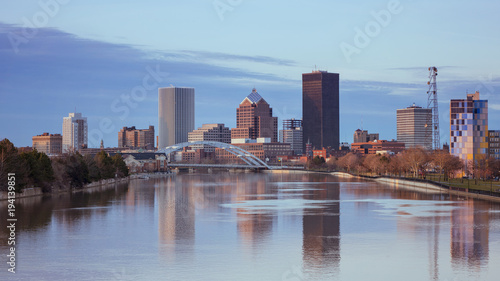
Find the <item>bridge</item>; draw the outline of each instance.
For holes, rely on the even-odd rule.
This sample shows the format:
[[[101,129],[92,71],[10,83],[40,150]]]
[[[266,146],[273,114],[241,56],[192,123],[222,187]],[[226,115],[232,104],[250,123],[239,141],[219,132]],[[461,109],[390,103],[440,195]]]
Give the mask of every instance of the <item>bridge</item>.
[[[263,169],[277,169],[282,167],[272,167],[268,165],[263,161],[259,158],[247,151],[239,147],[229,144],[220,142],[212,141],[191,141],[177,144],[158,150],[157,153],[164,153],[167,155],[174,152],[181,151],[185,147],[196,145],[206,145],[214,147],[223,149],[241,159],[245,164],[180,164],[172,163],[168,166],[175,167],[191,167],[196,168],[196,167],[219,168],[229,168],[244,169],[248,168]]]

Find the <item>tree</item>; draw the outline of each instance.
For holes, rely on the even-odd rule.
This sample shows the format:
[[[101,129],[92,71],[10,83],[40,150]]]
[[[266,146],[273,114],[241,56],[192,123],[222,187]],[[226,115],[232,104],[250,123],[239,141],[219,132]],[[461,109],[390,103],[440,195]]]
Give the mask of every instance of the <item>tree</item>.
[[[82,155],[77,152],[70,152],[58,158],[53,162],[53,167],[57,185],[64,188],[68,186],[68,182],[71,188],[82,188],[86,184],[90,182],[89,175],[89,171],[87,166],[84,160]]]
[[[331,156],[333,157],[330,157],[326,164],[329,168],[329,170],[334,170],[338,169],[338,158]]]
[[[318,155],[316,156],[312,159],[313,164],[317,166],[320,166],[325,163],[325,160],[322,156],[321,159]]]
[[[435,168],[439,173],[443,173],[444,177],[444,180],[448,180],[451,175],[458,170],[463,169],[463,164],[459,157],[451,155],[448,151],[442,150],[434,150],[430,156],[431,161]]]
[[[117,176],[121,178],[121,177],[125,177],[129,175],[128,166],[127,168],[126,164],[123,159],[121,154],[115,154],[112,158],[113,164],[115,168]]]
[[[488,160],[490,161],[490,168],[492,172],[492,176],[495,177],[500,177],[500,159],[496,159],[492,157]]]
[[[456,156],[449,154],[445,163],[443,167],[445,176],[445,180],[447,180],[456,172],[463,169],[464,168],[464,164],[461,159],[457,156]]]
[[[422,171],[422,173],[425,173],[425,168],[429,162],[429,158],[427,152],[423,149],[419,147],[415,148],[411,148],[406,150],[402,153],[403,160],[403,164],[412,172],[413,176],[414,177],[418,177],[419,173],[419,171]]]
[[[16,192],[21,192],[27,183],[27,170],[25,161],[20,156],[17,149],[15,148],[14,144],[7,139],[3,139],[0,143],[0,191],[8,191],[8,183],[7,179],[9,173],[15,173],[15,188]]]
[[[19,155],[25,161],[28,177],[27,181],[30,186],[35,187],[41,187],[43,192],[49,192],[51,189],[51,184],[54,180],[54,174],[50,158],[43,152],[38,152],[35,148],[35,150],[28,152],[24,152]]]
[[[490,166],[491,162],[487,156],[488,155],[482,154],[478,154],[475,163],[476,163],[475,168],[475,172],[474,176],[475,178],[484,179],[490,178],[492,174],[492,170]]]
[[[389,172],[390,173],[395,176],[401,176],[404,171],[406,174],[406,168],[403,164],[402,154],[397,154],[399,155],[392,156],[388,165],[387,168]]]
[[[84,161],[87,166],[89,173],[89,180],[90,182],[99,181],[101,178],[101,173],[99,167],[98,167],[96,162],[92,156],[90,155],[86,155],[82,157]]]
[[[113,164],[113,161],[104,150],[102,150],[97,154],[95,155],[94,159],[100,171],[101,177],[102,179],[106,179],[113,178],[115,175],[115,168]]]
[[[339,166],[343,167],[347,172],[351,172],[352,169],[356,167],[359,167],[361,163],[360,158],[361,157],[357,154],[351,152],[340,158],[339,159],[338,164],[339,162]]]

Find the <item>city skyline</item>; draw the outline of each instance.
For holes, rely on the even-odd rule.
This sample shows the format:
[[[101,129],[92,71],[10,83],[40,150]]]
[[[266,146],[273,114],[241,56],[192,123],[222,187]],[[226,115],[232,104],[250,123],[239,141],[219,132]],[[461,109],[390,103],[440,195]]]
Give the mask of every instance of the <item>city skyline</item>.
[[[363,5],[348,3],[311,3],[307,5],[242,1],[220,17],[211,0],[194,6],[183,3],[150,1],[155,8],[140,6],[153,16],[147,23],[134,16],[124,26],[108,25],[121,13],[109,12],[114,5],[98,5],[91,0],[77,5],[68,0],[45,24],[35,24],[34,15],[46,13],[36,0],[23,3],[6,3],[0,14],[0,58],[4,63],[0,68],[5,75],[0,82],[0,117],[10,122],[0,122],[0,138],[10,138],[17,146],[28,146],[32,136],[46,132],[61,133],[59,119],[75,108],[89,118],[89,146],[98,147],[102,138],[107,146],[117,146],[116,134],[120,128],[132,125],[145,128],[151,125],[157,127],[156,88],[170,85],[195,87],[197,92],[195,128],[207,123],[223,123],[232,128],[236,126],[232,110],[250,88],[256,87],[271,105],[280,125],[283,119],[301,118],[301,74],[317,69],[341,73],[340,90],[340,142],[351,142],[353,131],[359,128],[380,133],[380,139],[396,139],[396,126],[382,126],[396,123],[395,109],[415,104],[426,105],[427,69],[432,64],[441,69],[437,81],[442,128],[449,123],[449,100],[477,91],[489,102],[491,120],[500,120],[500,96],[496,95],[500,82],[496,52],[498,38],[492,35],[500,22],[492,12],[499,4],[488,1],[464,2],[457,6],[444,1],[428,9],[430,2],[390,1],[363,1]],[[379,22],[380,29],[362,48],[354,42],[359,29],[365,36],[366,25],[378,23],[376,15],[388,15],[383,11],[389,11],[391,19],[389,23]],[[181,29],[172,29],[168,23],[187,15],[204,20],[204,26],[186,25]],[[352,53],[349,63],[340,47],[343,42],[358,49],[359,53]],[[305,19],[296,23],[276,13],[285,6],[288,13]],[[447,23],[420,20],[424,10],[428,17],[447,17]],[[120,12],[136,13],[139,3],[119,6]],[[102,13],[91,23],[80,23],[98,7]],[[456,15],[471,12],[481,15],[472,21],[465,21]],[[178,10],[173,18],[154,17],[166,10]],[[262,20],[249,25],[243,18],[251,18],[256,12]],[[442,143],[449,142],[449,132],[441,130]],[[193,34],[184,40],[169,40],[176,36],[184,38],[183,34]],[[399,8],[388,10],[388,3],[399,3]],[[471,42],[477,42],[479,47],[470,49]],[[248,44],[248,38],[260,43]]]

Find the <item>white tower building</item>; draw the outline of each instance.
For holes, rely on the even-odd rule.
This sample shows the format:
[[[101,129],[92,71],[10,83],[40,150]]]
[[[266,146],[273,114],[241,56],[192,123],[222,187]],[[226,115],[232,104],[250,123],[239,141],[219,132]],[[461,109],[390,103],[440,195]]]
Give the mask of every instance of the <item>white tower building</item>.
[[[62,140],[63,148],[63,153],[67,152],[72,149],[79,150],[79,149],[88,145],[88,132],[87,117],[82,117],[82,113],[69,113],[69,116],[63,118],[63,136]]]
[[[195,109],[194,105],[195,101],[195,93],[194,88],[178,87],[158,88],[158,111],[159,115],[158,126],[159,131],[158,144],[158,148],[162,148],[179,143],[188,141],[188,133],[194,130],[195,126]]]

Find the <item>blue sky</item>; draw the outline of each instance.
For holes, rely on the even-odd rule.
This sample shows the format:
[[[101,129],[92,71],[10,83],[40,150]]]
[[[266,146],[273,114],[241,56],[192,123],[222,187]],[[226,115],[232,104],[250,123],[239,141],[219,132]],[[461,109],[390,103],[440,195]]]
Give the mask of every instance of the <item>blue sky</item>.
[[[89,119],[90,146],[98,146],[101,137],[107,147],[117,145],[117,133],[122,126],[145,128],[149,125],[157,126],[157,86],[194,86],[196,93],[196,126],[206,123],[223,122],[229,127],[235,127],[235,109],[254,86],[270,104],[278,118],[301,118],[301,73],[309,72],[315,68],[341,73],[341,140],[351,142],[354,130],[360,127],[379,134],[382,139],[396,139],[396,109],[408,106],[414,102],[421,106],[427,106],[428,66],[438,66],[438,91],[442,143],[449,140],[449,99],[464,98],[467,91],[480,91],[482,99],[489,99],[489,129],[500,129],[500,92],[499,53],[500,39],[498,35],[500,2],[496,1],[321,1],[261,1],[257,0],[163,1],[82,1],[72,0],[10,1],[0,0],[0,138],[8,138],[18,146],[31,145],[31,137],[44,132],[61,133],[63,117],[76,109]],[[146,91],[140,92],[144,79],[148,80]]]

